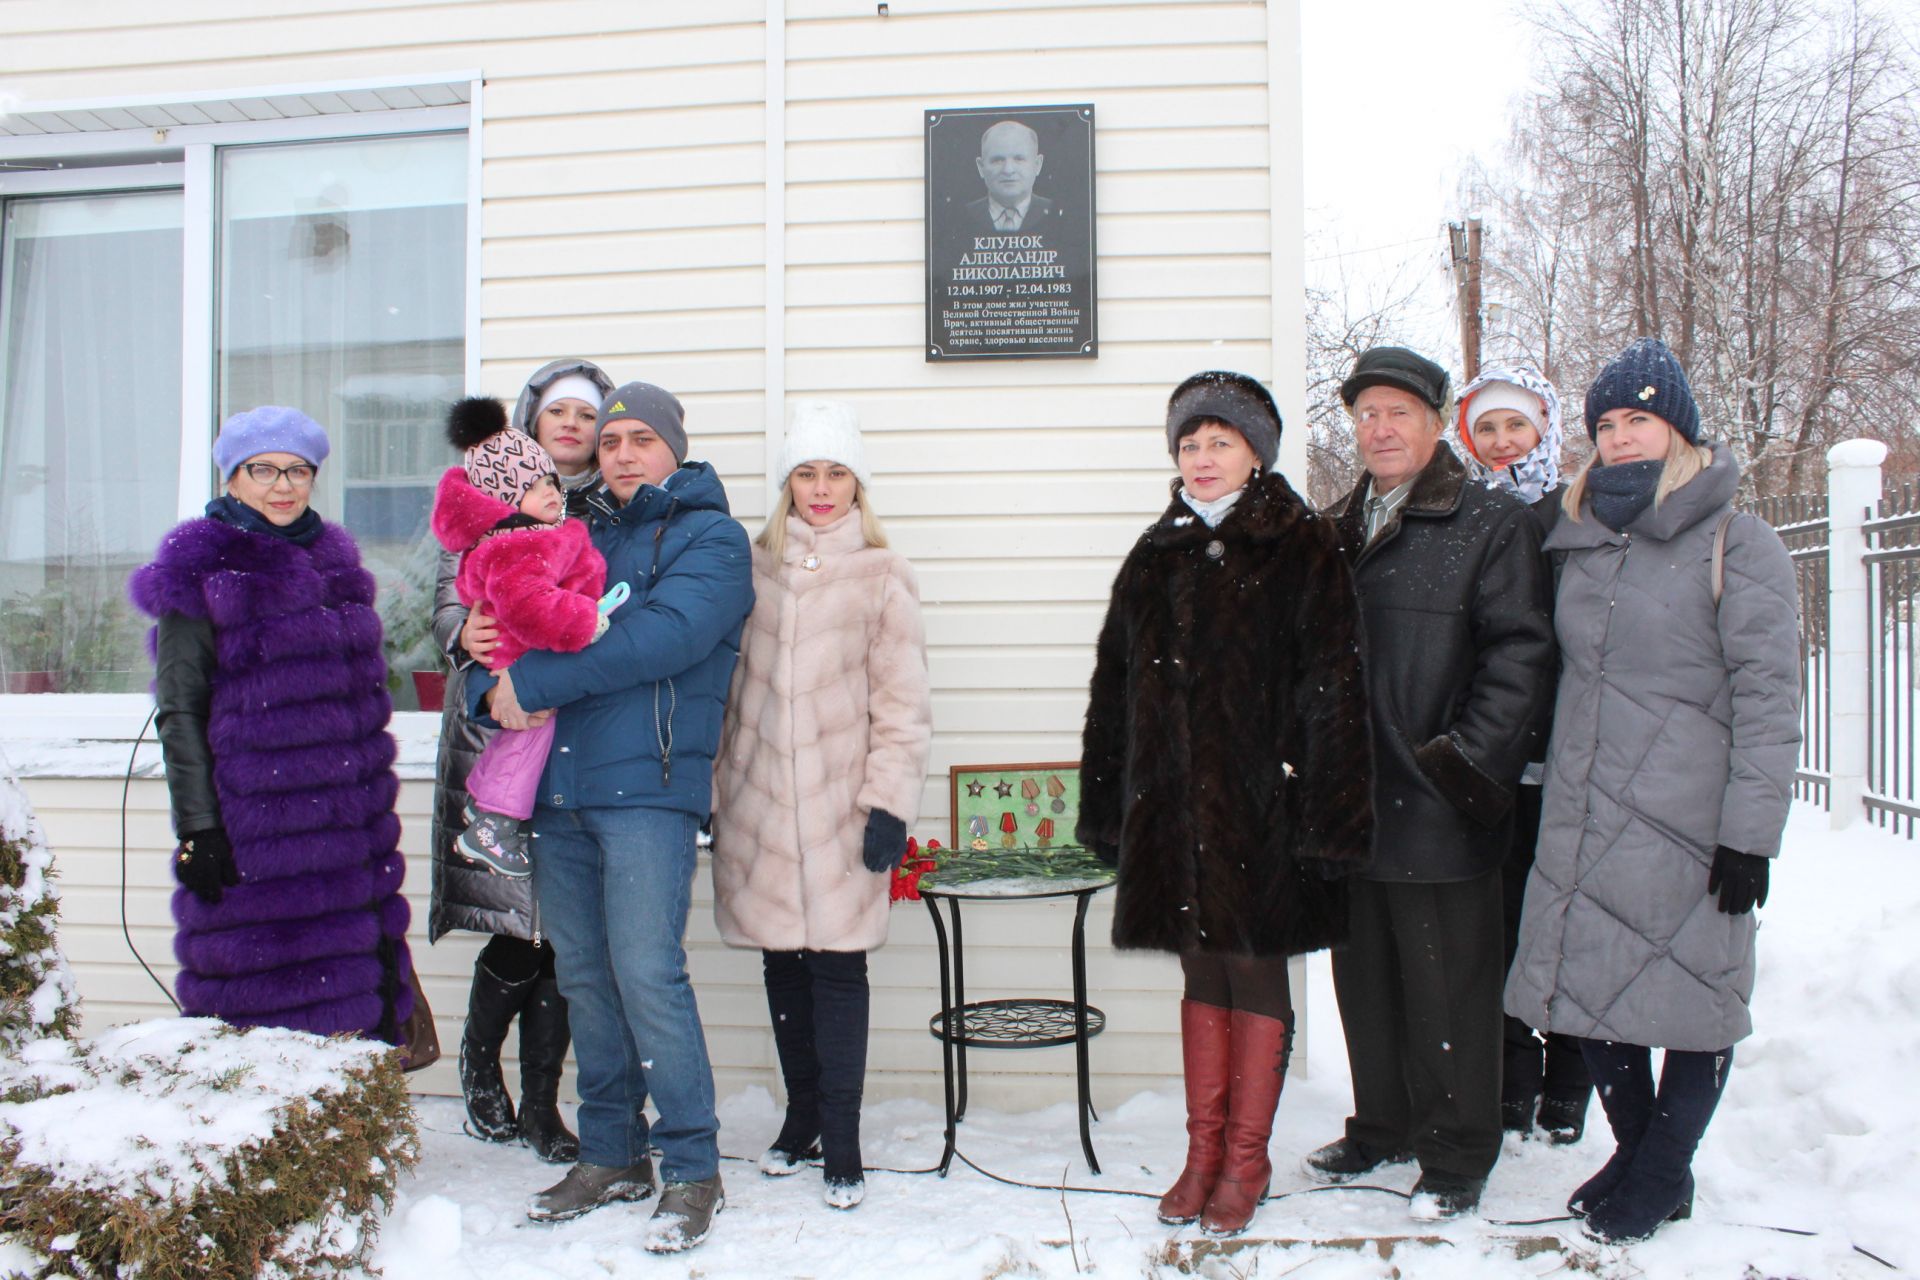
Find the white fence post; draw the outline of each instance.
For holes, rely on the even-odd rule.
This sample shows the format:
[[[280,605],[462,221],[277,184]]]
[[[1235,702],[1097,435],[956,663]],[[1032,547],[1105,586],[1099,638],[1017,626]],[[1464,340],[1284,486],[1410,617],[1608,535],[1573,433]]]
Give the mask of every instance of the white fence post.
[[[1881,442],[1857,438],[1837,444],[1828,449],[1828,584],[1830,819],[1833,830],[1842,829],[1863,818],[1869,753],[1869,573],[1862,558],[1866,549],[1862,525],[1881,499],[1882,465],[1889,449]]]

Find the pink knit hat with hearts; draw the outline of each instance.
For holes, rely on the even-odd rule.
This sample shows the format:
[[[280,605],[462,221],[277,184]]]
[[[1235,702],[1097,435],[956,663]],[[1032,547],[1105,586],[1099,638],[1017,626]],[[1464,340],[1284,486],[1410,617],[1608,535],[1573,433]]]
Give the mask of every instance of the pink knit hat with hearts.
[[[544,478],[557,472],[550,454],[529,435],[509,429],[505,405],[491,397],[468,397],[455,403],[448,415],[447,434],[450,442],[464,450],[464,468],[468,481],[478,490],[516,509],[529,491]]]

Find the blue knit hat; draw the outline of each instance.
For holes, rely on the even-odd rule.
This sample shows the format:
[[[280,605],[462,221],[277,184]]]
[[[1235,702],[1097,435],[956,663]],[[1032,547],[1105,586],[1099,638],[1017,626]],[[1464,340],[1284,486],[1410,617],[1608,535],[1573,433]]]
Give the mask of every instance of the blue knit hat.
[[[1641,408],[1662,418],[1690,444],[1700,444],[1700,414],[1685,373],[1667,346],[1657,338],[1638,338],[1605,366],[1588,390],[1585,401],[1585,419],[1590,439],[1597,438],[1598,419],[1604,414],[1617,408]]]
[[[213,446],[213,457],[223,480],[229,479],[243,463],[263,453],[282,452],[298,456],[317,468],[329,456],[330,444],[325,431],[319,424],[297,409],[277,406],[262,406],[235,414],[225,422]]]

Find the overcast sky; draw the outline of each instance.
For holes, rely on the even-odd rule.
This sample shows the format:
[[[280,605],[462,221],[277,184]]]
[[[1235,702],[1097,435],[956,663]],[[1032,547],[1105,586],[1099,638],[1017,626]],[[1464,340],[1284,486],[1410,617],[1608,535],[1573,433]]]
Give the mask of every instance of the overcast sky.
[[[1332,283],[1343,269],[1356,292],[1386,288],[1398,277],[1422,284],[1422,309],[1408,318],[1409,342],[1451,341],[1434,357],[1457,365],[1458,353],[1447,278],[1444,224],[1462,213],[1455,200],[1457,179],[1471,155],[1497,161],[1507,135],[1511,105],[1530,83],[1530,31],[1512,0],[1301,0],[1309,283]]]

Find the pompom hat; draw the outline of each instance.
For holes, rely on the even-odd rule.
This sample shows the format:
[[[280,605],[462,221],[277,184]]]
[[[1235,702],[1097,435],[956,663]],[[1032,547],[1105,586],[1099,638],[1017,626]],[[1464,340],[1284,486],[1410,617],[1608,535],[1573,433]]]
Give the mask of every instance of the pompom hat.
[[[464,452],[463,463],[467,480],[477,490],[516,508],[535,485],[557,471],[551,457],[531,436],[509,429],[507,411],[501,402],[491,397],[467,397],[453,404],[447,419],[447,439]]]
[[[262,406],[234,414],[224,423],[213,447],[214,460],[223,480],[230,479],[243,463],[262,454],[277,452],[292,454],[318,468],[330,453],[330,444],[325,431],[318,423],[297,409],[279,406]]]
[[[812,461],[835,462],[850,469],[863,486],[871,484],[871,474],[867,465],[856,409],[851,403],[843,401],[806,399],[794,402],[791,420],[782,446],[780,468],[782,483],[799,466]]]
[[[1641,408],[1662,418],[1690,444],[1699,445],[1701,433],[1699,411],[1684,370],[1665,343],[1655,338],[1638,338],[1604,368],[1588,390],[1585,401],[1585,419],[1590,439],[1596,439],[1599,417],[1617,408]]]

